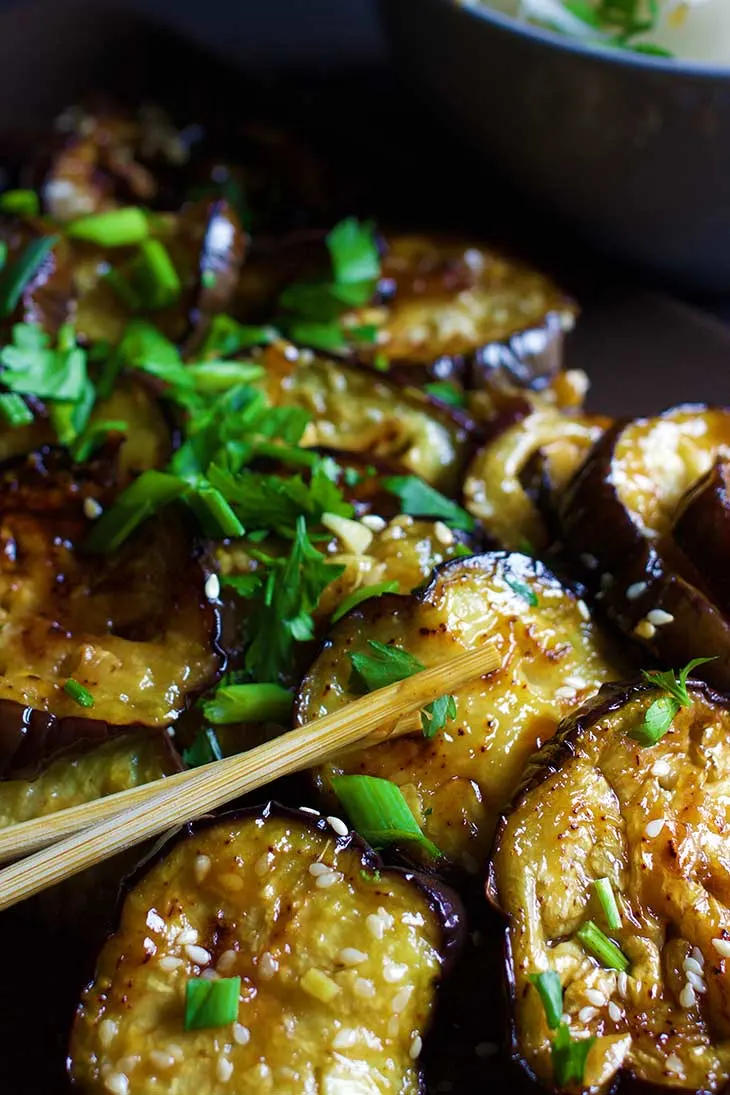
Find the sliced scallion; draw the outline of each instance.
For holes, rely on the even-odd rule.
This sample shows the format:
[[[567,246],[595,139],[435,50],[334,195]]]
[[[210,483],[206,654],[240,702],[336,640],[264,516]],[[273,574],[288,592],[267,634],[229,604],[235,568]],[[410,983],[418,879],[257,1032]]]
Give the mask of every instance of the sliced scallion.
[[[601,963],[604,967],[622,972],[629,972],[630,962],[617,945],[602,932],[593,921],[588,920],[576,932],[577,937],[587,951]]]
[[[30,241],[18,257],[12,262],[4,267],[0,276],[0,318],[4,318],[12,314],[25,287],[34,276],[52,251],[58,240],[58,235],[40,237]]]
[[[237,977],[211,979],[193,978],[187,981],[185,1006],[184,1027],[186,1031],[220,1027],[234,1022],[237,1018],[241,985],[241,978]]]
[[[182,496],[190,489],[189,484],[175,476],[149,468],[116,499],[114,504],[96,521],[85,544],[86,550],[95,553],[108,553],[118,548],[140,524],[163,506]]]
[[[139,295],[143,309],[157,310],[167,307],[178,299],[182,288],[181,281],[167,248],[159,239],[146,239],[140,245],[140,252],[133,269],[133,284]]]
[[[15,428],[31,424],[34,419],[33,413],[19,394],[11,392],[0,393],[0,415],[8,426]]]
[[[133,246],[147,240],[149,235],[149,223],[147,215],[140,207],[129,206],[87,215],[71,222],[66,228],[66,234],[71,238],[85,241],[105,247]]]
[[[550,1029],[555,1029],[560,1025],[563,1009],[563,991],[559,975],[553,970],[529,975],[529,979],[536,989],[540,997],[545,1013],[547,1024]]]
[[[63,687],[66,694],[80,706],[86,708],[94,707],[94,699],[92,693],[77,681],[70,677],[65,683]]]
[[[38,195],[35,191],[28,189],[12,189],[4,192],[0,197],[0,212],[23,216],[33,217],[38,216],[40,207]]]
[[[345,810],[354,828],[376,849],[397,843],[416,843],[433,856],[440,856],[439,849],[424,835],[407,803],[399,786],[389,780],[365,775],[343,775],[332,778],[332,787]]]
[[[292,693],[279,685],[261,683],[222,686],[213,695],[202,703],[203,712],[206,719],[216,725],[223,725],[240,722],[255,722],[270,721],[284,724],[290,721],[292,708]]]
[[[621,915],[618,907],[611,882],[609,878],[605,877],[596,880],[594,883],[594,889],[597,897],[601,905],[608,929],[614,931],[620,929],[622,925]]]
[[[551,1055],[553,1067],[554,1078],[559,1086],[563,1087],[572,1084],[583,1084],[587,1056],[596,1038],[592,1037],[575,1041],[571,1036],[569,1026],[565,1023],[560,1023],[551,1047]]]

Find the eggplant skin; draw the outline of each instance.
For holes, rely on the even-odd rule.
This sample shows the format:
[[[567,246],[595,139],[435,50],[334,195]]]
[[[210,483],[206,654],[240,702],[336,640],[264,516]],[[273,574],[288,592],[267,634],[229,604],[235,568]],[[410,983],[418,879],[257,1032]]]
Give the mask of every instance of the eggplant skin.
[[[361,603],[337,624],[301,685],[295,707],[295,720],[299,725],[339,709],[357,697],[350,687],[352,652],[368,653],[370,639],[404,648],[428,666],[440,664],[481,643],[493,644],[503,660],[500,668],[456,693],[457,716],[429,741],[419,732],[338,758],[314,772],[318,786],[329,795],[331,776],[345,772],[385,777],[399,784],[422,829],[459,872],[478,873],[485,864],[497,817],[518,784],[523,767],[534,749],[554,733],[562,716],[606,680],[618,675],[610,651],[579,600],[540,563],[523,555],[494,552],[450,561],[438,567],[428,585],[407,597],[392,595]]]
[[[730,1076],[730,999],[724,950],[730,938],[729,890],[723,848],[729,819],[726,790],[730,780],[730,711],[727,698],[701,682],[689,682],[691,706],[679,710],[659,744],[645,748],[630,737],[659,693],[650,684],[610,683],[569,717],[527,767],[521,787],[500,822],[490,865],[487,894],[506,916],[506,973],[513,1000],[513,1049],[532,1074],[553,1086],[549,1033],[540,999],[528,979],[530,974],[552,969],[560,974],[572,1035],[597,1038],[588,1056],[584,1083],[569,1090],[610,1091],[618,1079],[633,1091],[655,1091],[666,1088],[700,1092],[725,1090]],[[618,944],[631,963],[626,980],[588,956],[574,934],[590,918]],[[608,877],[621,912],[621,929],[609,930],[593,889],[594,880]]]
[[[728,559],[730,555],[730,461],[726,455],[717,459],[710,470],[691,487],[681,502],[673,520],[672,531],[673,540],[691,561],[711,593],[714,601],[723,612],[730,615],[730,574],[728,570]]]
[[[385,1095],[415,1095],[422,1090],[417,1057],[434,1009],[437,986],[463,939],[463,913],[457,896],[432,878],[386,867],[355,835],[339,836],[325,820],[269,803],[262,808],[205,820],[156,853],[128,883],[117,929],[100,953],[94,978],[82,996],[70,1041],[69,1070],[73,1084],[86,1093],[124,1091],[129,1095],[147,1095],[169,1086],[181,1095],[213,1095],[228,1089],[243,1095],[269,1091],[277,1095],[354,1090]],[[190,1032],[183,1030],[185,987],[188,977],[200,977],[206,970],[242,980],[236,1024]]]
[[[44,450],[10,462],[0,469],[0,597],[2,604],[0,639],[0,727],[0,769],[4,779],[31,773],[62,751],[92,747],[128,728],[146,726],[159,731],[176,719],[187,706],[188,699],[212,683],[222,663],[217,644],[219,624],[216,610],[204,595],[205,575],[195,543],[181,515],[172,513],[146,523],[118,552],[105,556],[85,556],[81,549],[91,523],[83,508],[88,498],[105,507],[115,495],[116,464],[103,453],[83,469],[74,467],[62,450]],[[70,677],[92,693],[93,707],[81,708],[63,688]]]
[[[730,689],[730,621],[714,598],[715,579],[688,543],[686,523],[684,536],[675,537],[674,522],[688,491],[709,472],[730,441],[730,410],[684,404],[657,417],[617,423],[599,439],[563,495],[560,510],[560,524],[564,546],[611,622],[629,636],[633,644],[659,661],[679,667],[698,655],[714,659],[697,669],[697,675],[723,690]]]

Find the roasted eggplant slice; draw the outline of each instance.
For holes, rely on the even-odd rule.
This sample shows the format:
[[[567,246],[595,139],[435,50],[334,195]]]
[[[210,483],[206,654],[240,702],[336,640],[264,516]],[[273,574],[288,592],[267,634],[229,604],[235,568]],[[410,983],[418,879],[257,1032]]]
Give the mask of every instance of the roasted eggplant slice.
[[[664,736],[653,746],[643,746],[634,737],[659,693],[649,686],[607,685],[597,697],[571,716],[531,765],[525,782],[499,828],[491,871],[490,892],[507,916],[507,974],[513,993],[515,1050],[533,1074],[559,1088],[551,1062],[552,1034],[531,976],[555,970],[562,986],[562,1014],[573,1040],[593,1038],[582,1079],[566,1085],[572,1091],[609,1091],[622,1071],[653,1086],[697,1092],[723,1091],[730,1077],[727,961],[730,954],[730,903],[725,845],[730,817],[726,790],[730,776],[730,717],[727,701],[700,684],[689,686],[689,705],[678,710]],[[585,923],[591,920],[619,951],[601,961],[581,943]],[[617,907],[608,917],[594,884],[606,878]]]
[[[197,827],[134,885],[123,904],[120,926],[101,952],[94,978],[79,1006],[68,1058],[73,1081],[85,1093],[149,1095],[163,1088],[184,1095],[215,1095],[228,1089],[241,1095],[360,1092],[381,1095],[416,1095],[421,1090],[418,1061],[423,1037],[433,1012],[436,987],[458,939],[460,920],[458,898],[425,877],[388,869],[353,836],[339,836],[323,821],[268,805],[261,811],[227,817]],[[197,979],[224,987],[221,979],[240,979],[227,1010],[195,1029],[186,1029],[186,987]]]
[[[298,351],[291,344],[277,343],[263,351],[262,359],[268,371],[266,384],[269,397],[274,405],[294,405],[304,407],[314,418],[303,439],[305,445],[332,447],[396,460],[443,492],[456,494],[472,444],[473,424],[467,416],[409,387],[403,387],[391,381],[383,374],[306,350]]]
[[[348,314],[344,320],[355,328],[375,323],[379,332],[375,350],[357,352],[367,361],[377,352],[386,354],[392,369],[411,376],[416,384],[426,376],[441,379],[456,377],[470,386],[542,387],[561,368],[563,334],[573,326],[577,307],[545,276],[480,244],[458,238],[424,235],[391,235],[386,237],[379,302]]]
[[[540,563],[519,554],[490,553],[451,561],[438,568],[426,588],[408,597],[386,596],[354,608],[337,626],[300,687],[296,712],[300,723],[325,715],[353,700],[351,653],[368,653],[370,640],[402,647],[428,665],[439,664],[480,643],[493,643],[503,659],[501,669],[461,690],[456,697],[457,717],[431,740],[415,734],[343,758],[321,769],[316,778],[325,792],[333,774],[366,773],[398,782],[426,835],[450,858],[469,870],[478,871],[485,859],[497,816],[518,783],[525,763],[534,748],[552,736],[563,714],[615,673],[584,605]]]
[[[715,461],[713,467],[692,486],[681,502],[673,520],[672,535],[675,543],[693,563],[712,595],[715,602],[725,614],[730,615],[730,572],[727,567],[730,556],[730,461],[726,454]]]
[[[610,619],[658,659],[669,664],[683,664],[699,654],[715,659],[698,668],[697,674],[720,688],[730,688],[730,621],[713,601],[711,575],[705,575],[673,538],[672,522],[686,492],[711,469],[730,441],[730,411],[699,406],[681,406],[653,419],[640,419],[614,426],[599,440],[563,496],[561,526],[565,545],[594,587]]]
[[[608,423],[607,419],[583,414],[569,415],[545,404],[534,406],[530,413],[501,432],[496,426],[494,435],[478,453],[469,467],[464,485],[466,507],[482,522],[487,532],[500,544],[509,549],[520,549],[527,545],[537,550],[545,549],[554,538],[558,502],[564,488]]]
[[[0,827],[26,821],[143,784],[181,770],[181,764],[166,732],[151,734],[144,731],[108,741],[84,754],[56,759],[33,780],[12,779],[0,782]],[[79,719],[79,723],[91,721]]]
[[[118,553],[103,557],[84,555],[79,549],[90,526],[89,508],[105,504],[114,486],[102,481],[102,458],[84,474],[68,465],[64,455],[52,449],[6,465],[0,478],[0,504],[2,547],[0,566],[0,603],[2,607],[0,698],[3,702],[2,735],[2,776],[26,770],[79,743],[95,743],[129,725],[165,727],[186,707],[186,698],[212,681],[219,663],[216,645],[216,614],[203,593],[204,575],[188,532],[173,513],[147,524]],[[71,678],[93,696],[93,706],[81,706],[66,685]],[[88,734],[79,723],[91,723]]]

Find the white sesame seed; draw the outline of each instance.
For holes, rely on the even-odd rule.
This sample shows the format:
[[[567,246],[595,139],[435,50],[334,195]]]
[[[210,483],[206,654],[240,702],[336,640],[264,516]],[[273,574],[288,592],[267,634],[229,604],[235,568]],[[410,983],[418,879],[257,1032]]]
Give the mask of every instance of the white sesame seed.
[[[159,965],[161,969],[168,972],[176,969],[183,965],[183,960],[177,957],[169,955],[166,955],[160,959]]]
[[[85,497],[83,504],[83,511],[88,520],[96,520],[103,512],[103,508],[97,500],[91,497]]]
[[[569,686],[563,686],[556,689],[554,693],[554,698],[558,700],[567,699],[572,699],[575,694],[575,689]]]
[[[141,1058],[139,1055],[129,1055],[119,1059],[117,1063],[117,1070],[119,1073],[128,1074],[132,1072],[140,1062]]]
[[[197,882],[202,882],[211,869],[212,863],[210,857],[206,855],[198,855],[195,860],[194,867],[194,871]]]
[[[216,964],[216,967],[219,973],[224,974],[232,969],[235,965],[237,956],[236,951],[230,949],[225,951],[220,955]]]
[[[597,1010],[593,1007],[583,1007],[578,1012],[577,1016],[580,1022],[585,1023],[593,1019],[597,1014]]]
[[[255,872],[258,877],[263,877],[270,869],[274,859],[273,854],[269,851],[268,851],[261,856],[260,856],[256,863],[254,868]]]
[[[385,529],[387,522],[380,516],[373,514],[362,516],[361,522],[364,526],[374,532],[380,532]]]
[[[628,600],[633,601],[641,597],[648,587],[647,582],[643,581],[642,581],[631,584],[626,590],[626,596]]]
[[[370,981],[364,978],[357,978],[354,983],[353,987],[353,991],[355,995],[361,998],[371,998],[375,996],[375,987],[372,981]]]
[[[712,941],[712,945],[717,952],[724,958],[730,957],[730,939],[718,938],[714,938]]]
[[[691,952],[691,957],[701,966],[699,967],[704,967],[705,958],[702,952],[696,945]]]
[[[259,973],[260,977],[266,980],[271,980],[278,970],[278,961],[267,951],[261,955],[259,962]]]
[[[668,761],[664,758],[661,758],[655,762],[651,770],[652,774],[658,777],[663,777],[668,776],[671,772],[671,768]]]
[[[185,947],[185,952],[192,962],[198,965],[207,965],[211,960],[211,954],[204,948],[194,944],[187,944]]]
[[[109,1047],[116,1036],[118,1032],[118,1023],[114,1020],[110,1018],[105,1018],[100,1022],[98,1031],[100,1044],[105,1048]]]
[[[332,1047],[337,1050],[352,1048],[357,1043],[358,1037],[357,1031],[351,1028],[342,1028],[334,1037],[332,1043]]]
[[[250,1032],[247,1027],[238,1022],[234,1022],[232,1029],[232,1035],[235,1042],[243,1047],[248,1044],[250,1040]]]
[[[589,1003],[599,1008],[606,1005],[606,999],[603,993],[595,989],[588,988],[585,992],[585,996]]]
[[[128,1095],[129,1089],[129,1082],[128,1078],[124,1073],[118,1072],[108,1074],[104,1081],[105,1086],[112,1095]]]
[[[646,618],[648,622],[656,627],[658,627],[672,623],[675,618],[672,614],[660,609],[653,609],[648,612]]]
[[[618,1022],[623,1018],[623,1013],[620,1007],[614,1001],[610,1001],[608,1007],[608,1012],[610,1019],[614,1022]]]
[[[234,1070],[234,1066],[232,1062],[224,1057],[219,1057],[216,1066],[216,1076],[219,1081],[225,1083],[231,1078]]]
[[[492,1056],[498,1052],[498,1044],[491,1042],[485,1041],[478,1043],[475,1047],[475,1054],[481,1058],[487,1058]]]
[[[349,833],[348,827],[343,820],[335,816],[329,816],[325,819],[336,834],[341,837],[346,837]]]
[[[589,621],[590,619],[590,612],[587,605],[583,599],[579,599],[577,602],[577,607],[580,615],[584,620]]]
[[[683,965],[685,972],[693,972],[701,978],[703,971],[703,967],[697,960],[690,956],[685,958]]]
[[[158,1069],[165,1070],[173,1067],[175,1063],[173,1056],[168,1053],[163,1052],[159,1050],[152,1050],[149,1055],[149,1058],[154,1067]]]
[[[338,960],[343,964],[347,966],[355,966],[367,960],[368,956],[366,953],[351,947],[341,949],[338,955]]]
[[[581,689],[586,687],[587,682],[579,676],[575,675],[570,675],[565,678],[565,684],[570,686],[575,689]]]
[[[386,909],[382,906],[378,906],[377,914],[381,920],[385,929],[387,930],[393,927],[394,923],[394,919],[392,915],[386,911]],[[419,923],[423,923],[422,919]]]
[[[452,546],[455,540],[455,537],[451,529],[442,521],[436,521],[434,525],[434,534],[436,539],[444,546]]]
[[[688,981],[683,987],[679,995],[679,1002],[683,1007],[688,1009],[696,1005],[696,995],[694,989]]]
[[[321,816],[321,812],[314,808],[306,806],[299,807],[300,812],[308,813],[314,816]]]
[[[387,959],[384,964],[383,973],[383,977],[386,982],[393,984],[401,981],[408,971],[407,965],[393,962]]]
[[[177,1064],[183,1060],[184,1056],[183,1050],[181,1046],[175,1043],[170,1043],[166,1048],[168,1053],[174,1060]]]
[[[688,983],[695,989],[695,991],[701,994],[707,991],[706,989],[706,985],[702,977],[691,970],[685,969]]]
[[[617,990],[621,996],[625,996],[628,990],[628,974],[624,971],[619,971],[617,975]]]
[[[367,929],[374,938],[378,940],[382,940],[384,936],[384,925],[379,915],[371,914],[366,917],[366,925]]]
[[[332,868],[328,865],[320,861],[316,861],[309,865],[308,871],[313,877],[318,877],[332,872]]]
[[[399,1020],[398,1016],[394,1016],[389,1019],[387,1029],[388,1036],[391,1038],[395,1038],[398,1034],[399,1030]]]
[[[206,598],[210,601],[215,601],[219,598],[220,592],[220,582],[217,574],[213,573],[206,578],[204,589]]]
[[[391,1008],[394,1014],[400,1014],[407,1006],[413,990],[412,986],[406,986],[393,997]]]
[[[654,838],[657,837],[664,827],[665,823],[665,819],[661,818],[657,818],[647,823],[645,827],[645,835],[650,838]]]
[[[213,981],[217,980],[220,976],[218,972],[214,968],[210,968],[201,972],[200,976],[202,980]]]
[[[412,1037],[409,1049],[409,1056],[411,1060],[416,1060],[420,1056],[423,1046],[422,1037],[417,1034]]]
[[[328,888],[330,887],[342,879],[342,875],[338,872],[331,870],[329,872],[318,876],[316,880],[316,886],[319,888]]]
[[[183,946],[186,944],[195,944],[198,939],[198,931],[191,927],[186,927],[179,932],[175,940],[178,946]]]
[[[679,1075],[684,1075],[684,1067],[680,1058],[675,1054],[671,1054],[666,1059],[666,1067],[668,1072]]]
[[[636,626],[634,629],[634,633],[639,637],[648,640],[654,637],[656,633],[656,627],[647,619],[642,619]]]

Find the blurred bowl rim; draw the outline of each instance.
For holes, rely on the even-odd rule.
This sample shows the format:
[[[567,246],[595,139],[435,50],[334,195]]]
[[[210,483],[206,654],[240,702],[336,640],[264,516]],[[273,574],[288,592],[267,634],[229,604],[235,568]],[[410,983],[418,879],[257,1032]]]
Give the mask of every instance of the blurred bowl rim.
[[[495,26],[504,32],[529,42],[535,42],[567,54],[585,57],[607,66],[626,67],[649,72],[661,72],[688,77],[706,82],[730,82],[730,62],[722,66],[703,62],[661,57],[629,50],[609,49],[578,40],[556,32],[524,23],[515,17],[490,8],[485,0],[432,0],[437,4],[458,10],[466,17]],[[383,0],[387,7],[388,0]]]

